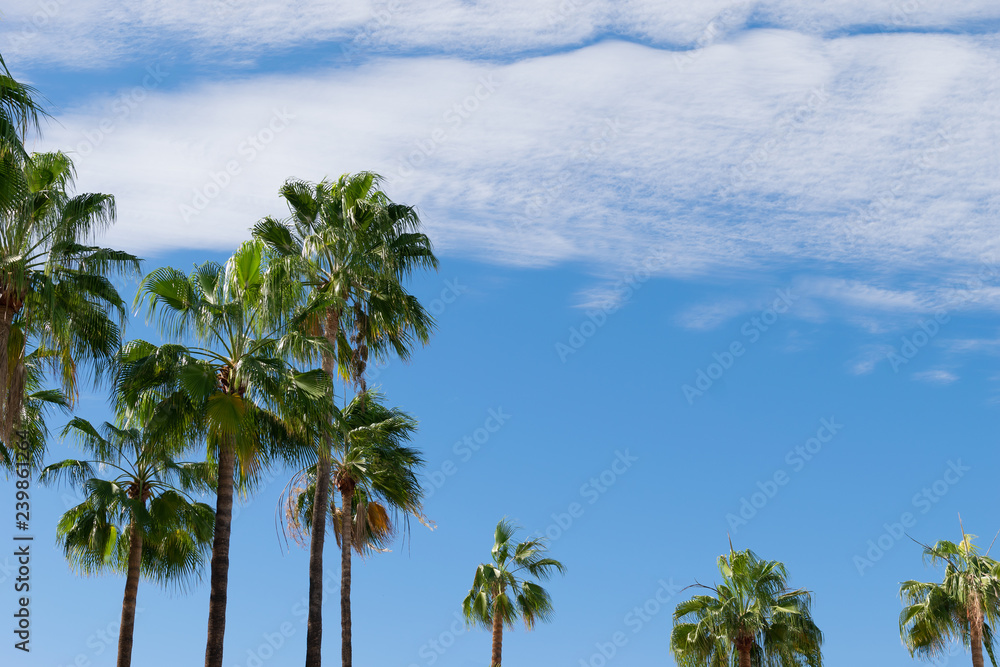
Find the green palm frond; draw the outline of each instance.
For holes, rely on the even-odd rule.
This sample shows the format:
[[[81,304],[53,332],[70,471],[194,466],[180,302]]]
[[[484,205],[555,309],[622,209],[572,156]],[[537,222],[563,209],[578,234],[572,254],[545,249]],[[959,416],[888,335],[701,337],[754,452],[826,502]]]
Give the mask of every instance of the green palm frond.
[[[315,414],[299,396],[307,393],[314,401],[326,395],[326,388],[314,372],[300,373],[288,365],[293,351],[311,344],[299,331],[287,339],[283,334],[290,313],[274,306],[275,299],[288,305],[289,296],[298,288],[288,284],[283,294],[276,284],[266,288],[268,252],[261,241],[249,241],[241,245],[226,263],[209,262],[196,266],[190,274],[165,266],[145,276],[135,302],[147,306],[148,317],[157,321],[163,333],[171,337],[194,338],[200,346],[170,344],[157,347],[139,340],[125,345],[116,362],[119,408],[146,416],[149,426],[161,436],[187,440],[191,446],[207,441],[211,461],[221,443],[237,452],[236,471],[241,491],[248,494],[274,460],[287,454],[295,461],[301,458],[299,438],[293,425],[297,417],[286,410],[293,402],[301,419]]]
[[[980,553],[971,540],[974,536],[963,533],[963,539],[958,544],[943,539],[932,546],[924,546],[923,557],[931,566],[944,566],[945,573],[942,583],[931,582],[905,581],[900,584],[900,594],[904,607],[899,618],[900,635],[911,656],[932,660],[947,655],[951,642],[958,642],[972,650],[973,622],[978,618],[981,643],[995,667],[995,640],[992,627],[1000,616],[1000,563]]]
[[[818,667],[822,665],[821,647],[823,636],[811,617],[811,596],[807,591],[787,587],[788,571],[781,562],[760,560],[751,550],[731,551],[718,557],[718,567],[723,581],[714,587],[697,585],[709,593],[696,595],[677,604],[673,615],[674,627],[671,636],[671,650],[677,663],[685,667],[738,664],[738,655],[741,648],[749,653],[753,665],[763,667],[788,665]]]
[[[128,253],[92,245],[94,238],[106,231],[115,219],[114,197],[98,193],[71,194],[76,171],[71,160],[63,153],[36,154],[20,163],[18,197],[0,209],[0,346],[0,394],[0,435],[9,449],[16,437],[38,439],[45,426],[28,424],[22,432],[26,409],[37,413],[33,416],[43,420],[46,411],[38,404],[26,406],[26,401],[47,397],[36,394],[42,387],[29,388],[25,381],[28,360],[33,354],[36,362],[60,381],[61,401],[71,407],[78,395],[81,368],[93,373],[94,384],[100,383],[110,368],[128,314],[111,278],[136,276],[141,261]],[[7,93],[0,81],[0,97]]]
[[[350,477],[353,490],[352,519],[355,525],[353,547],[361,556],[384,550],[397,531],[398,513],[413,516],[426,524],[421,505],[422,491],[417,472],[424,462],[418,451],[405,445],[417,430],[416,420],[397,408],[387,408],[383,402],[383,396],[376,391],[371,390],[357,396],[342,410],[334,409],[333,429],[330,433],[334,452],[331,469],[332,480]],[[316,481],[316,465],[308,468],[286,500],[286,517],[297,541],[303,541],[311,528]],[[341,513],[331,493],[329,513],[329,522],[339,542],[339,522]]]
[[[97,426],[77,416],[64,429],[63,436],[73,436],[82,450],[94,458],[87,460],[66,460],[46,466],[39,478],[43,484],[69,483],[83,491],[86,500],[64,513],[58,524],[57,537],[71,566],[81,574],[122,573],[127,568],[132,526],[137,526],[142,535],[142,574],[160,584],[170,584],[181,588],[198,576],[207,560],[214,526],[214,512],[212,508],[191,498],[187,489],[203,490],[211,476],[203,465],[174,461],[172,443],[153,440],[149,431],[107,423]]]
[[[492,549],[492,562],[481,564],[477,567],[472,586],[463,603],[463,613],[468,624],[488,629],[493,627],[494,618],[500,617],[504,627],[510,628],[520,619],[529,631],[537,623],[551,620],[554,610],[550,596],[546,590],[530,578],[548,580],[554,573],[565,574],[565,568],[562,563],[548,556],[547,544],[543,537],[515,543],[518,528],[505,516],[498,523],[494,531],[494,543]]]

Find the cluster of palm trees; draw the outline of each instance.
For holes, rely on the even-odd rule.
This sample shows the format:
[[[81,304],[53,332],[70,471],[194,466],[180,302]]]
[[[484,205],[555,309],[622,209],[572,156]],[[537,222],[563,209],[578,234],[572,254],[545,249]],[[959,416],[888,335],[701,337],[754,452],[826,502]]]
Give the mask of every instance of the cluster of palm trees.
[[[809,591],[788,587],[788,573],[782,562],[762,560],[750,550],[735,552],[730,544],[730,553],[719,557],[718,566],[723,582],[712,587],[696,583],[693,587],[707,591],[678,604],[673,615],[674,625],[670,643],[672,653],[680,667],[729,667],[801,666],[822,667],[822,635],[811,615],[811,597]],[[996,667],[994,629],[1000,617],[1000,563],[979,552],[970,536],[963,531],[959,544],[944,540],[922,547],[925,560],[945,567],[943,582],[905,581],[899,586],[904,608],[899,617],[900,636],[912,656],[935,661],[947,655],[950,644],[958,642],[970,651],[973,667],[984,667],[983,650],[988,654],[991,664]]]
[[[166,344],[122,339],[129,308],[115,287],[115,279],[141,277],[138,257],[93,243],[115,220],[114,197],[102,193],[73,194],[74,164],[63,152],[28,155],[23,139],[44,114],[32,89],[14,80],[0,56],[0,463],[13,469],[15,451],[26,451],[44,483],[68,482],[81,488],[85,500],[62,515],[56,532],[68,560],[79,573],[125,573],[117,666],[130,666],[139,580],[185,588],[208,566],[211,575],[205,667],[222,667],[234,494],[251,494],[271,466],[283,463],[296,471],[281,497],[283,525],[310,549],[306,666],[321,665],[324,547],[327,530],[333,532],[341,553],[341,665],[351,667],[351,557],[383,551],[409,516],[423,523],[420,452],[409,445],[418,422],[365,383],[367,364],[395,355],[404,359],[428,339],[435,322],[404,285],[414,271],[437,268],[437,261],[414,208],[390,201],[375,174],[364,172],[317,183],[290,180],[279,190],[290,211],[287,219],[264,218],[225,263],[206,262],[188,273],[164,266],[142,277],[135,303],[157,322]],[[789,587],[785,565],[731,548],[717,560],[721,581],[677,605],[669,647],[681,667],[821,666],[823,635],[812,618],[810,592]],[[962,541],[924,546],[924,556],[946,570],[942,583],[902,582],[900,634],[912,656],[934,659],[956,640],[970,649],[974,667],[984,666],[984,649],[995,667],[995,629],[1000,616],[1000,563],[979,552],[963,528]],[[539,583],[566,569],[549,555],[544,538],[516,542],[517,527],[505,518],[496,525],[490,561],[479,565],[462,606],[467,622],[492,630],[492,667],[501,667],[503,631],[520,619],[529,629],[553,616],[552,598]],[[97,382],[110,379],[115,422],[96,425],[74,416],[61,433],[76,440],[85,457],[42,466],[51,410],[73,411],[84,370]],[[215,508],[198,499],[207,493],[215,496]]]
[[[341,549],[342,664],[351,665],[351,554],[382,550],[396,531],[400,514],[424,520],[417,472],[423,460],[408,443],[416,429],[416,420],[365,385],[367,363],[395,355],[406,359],[416,344],[427,342],[434,321],[403,283],[415,271],[438,266],[414,209],[390,201],[375,174],[363,172],[317,183],[289,180],[280,191],[291,212],[287,219],[265,218],[225,263],[206,262],[188,273],[164,266],[142,277],[135,303],[157,322],[165,344],[122,339],[129,308],[115,287],[115,279],[141,277],[138,257],[92,243],[115,219],[114,197],[103,194],[73,194],[74,164],[62,152],[28,155],[23,140],[43,114],[32,89],[15,81],[0,58],[0,325],[0,453],[9,468],[15,451],[26,450],[41,469],[47,436],[46,415],[53,408],[73,412],[82,371],[89,371],[95,382],[110,380],[115,422],[97,425],[74,417],[62,433],[76,439],[85,457],[45,465],[39,479],[45,483],[68,482],[82,489],[85,500],[62,516],[56,533],[69,561],[79,573],[122,572],[126,577],[117,665],[130,666],[137,593],[140,577],[184,587],[208,563],[211,578],[205,667],[222,667],[234,494],[250,494],[270,466],[281,463],[299,470],[285,498],[287,526],[310,542],[307,666],[321,664],[323,553],[326,530],[333,530]],[[205,493],[215,495],[215,509],[198,500]]]

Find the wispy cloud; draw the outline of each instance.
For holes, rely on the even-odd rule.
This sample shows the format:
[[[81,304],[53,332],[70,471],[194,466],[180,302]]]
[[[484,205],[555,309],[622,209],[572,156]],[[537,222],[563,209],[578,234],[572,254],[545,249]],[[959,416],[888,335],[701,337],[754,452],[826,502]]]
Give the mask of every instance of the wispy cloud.
[[[960,378],[955,374],[950,371],[939,369],[918,372],[912,375],[913,379],[929,383],[947,385],[956,381]]]
[[[946,346],[950,351],[958,353],[979,353],[1000,354],[1000,339],[954,339],[946,342]]]
[[[752,310],[752,304],[749,300],[737,299],[726,299],[709,303],[692,306],[685,309],[678,314],[676,321],[681,327],[693,330],[709,330],[714,329]]]
[[[882,345],[870,344],[862,347],[857,355],[848,365],[849,372],[855,375],[867,375],[874,371],[879,362],[886,360],[888,354],[893,348],[888,345]]]
[[[802,279],[798,286],[798,290],[808,296],[838,302],[848,307],[868,311],[891,311],[907,313],[924,312],[928,307],[920,293],[910,290],[897,290],[880,287],[860,281],[837,278],[818,277]]]
[[[862,0],[831,0],[821,3],[805,3],[798,0],[701,0],[697,3],[683,0],[431,0],[418,3],[389,0],[350,2],[343,0],[177,0],[167,3],[116,3],[105,0],[20,0],[5,5],[5,23],[0,28],[5,56],[82,67],[104,66],[134,55],[159,52],[165,44],[184,45],[183,51],[211,61],[253,59],[261,52],[301,45],[330,44],[329,56],[357,51],[392,53],[407,51],[468,56],[503,56],[580,46],[608,33],[656,47],[691,49],[727,39],[752,23],[821,36],[860,26],[876,31],[972,28],[1000,17],[996,3],[989,0],[898,2],[873,3]]]

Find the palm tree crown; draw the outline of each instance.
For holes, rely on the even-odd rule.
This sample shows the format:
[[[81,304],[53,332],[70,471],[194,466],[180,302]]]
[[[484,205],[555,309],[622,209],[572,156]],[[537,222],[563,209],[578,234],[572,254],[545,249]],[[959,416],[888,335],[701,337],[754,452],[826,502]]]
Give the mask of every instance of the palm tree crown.
[[[77,394],[79,364],[89,361],[99,380],[119,348],[128,309],[110,278],[139,274],[139,259],[120,251],[89,245],[94,236],[110,227],[115,218],[114,197],[103,194],[69,194],[75,174],[71,160],[62,153],[35,154],[30,161],[24,162],[21,177],[25,184],[15,206],[1,212],[3,225],[0,231],[0,350],[7,352],[0,355],[0,436],[9,449],[21,423],[31,364],[50,370],[60,379],[64,403],[72,404]]]
[[[924,556],[932,565],[945,565],[944,580],[940,583],[927,583],[910,580],[900,584],[900,594],[905,606],[899,618],[900,633],[905,645],[912,655],[927,659],[932,659],[945,654],[949,641],[959,641],[971,650],[974,667],[984,666],[982,651],[984,646],[992,663],[996,667],[994,630],[1000,615],[1000,563],[980,553],[971,540],[976,536],[963,533],[963,538],[959,545],[943,539],[932,546],[924,546]]]
[[[760,560],[751,550],[736,552],[731,549],[729,554],[720,556],[717,562],[723,582],[713,587],[696,584],[711,594],[697,595],[677,605],[674,615],[674,627],[671,638],[671,649],[678,664],[684,667],[727,667],[736,663],[742,667],[797,667],[803,665],[818,667],[822,664],[821,650],[822,634],[813,621],[810,611],[810,593],[801,589],[788,589],[788,572],[781,562]]]
[[[363,556],[385,549],[396,532],[392,515],[399,511],[425,521],[421,507],[422,490],[416,473],[424,460],[418,451],[406,445],[418,428],[416,420],[398,408],[385,408],[382,395],[370,389],[365,395],[358,394],[342,411],[334,407],[333,424],[334,442],[331,475],[335,488],[352,493],[351,504],[353,534],[351,544],[356,553]],[[298,533],[312,525],[317,468],[315,464],[305,471],[298,485],[299,491],[289,497],[289,516]],[[340,546],[341,542],[341,509],[331,501],[330,525]]]
[[[130,536],[126,528],[134,521],[142,531],[143,541],[142,573],[158,583],[185,586],[205,562],[211,539],[214,510],[205,503],[195,501],[186,490],[195,487],[206,488],[206,469],[205,464],[176,462],[168,451],[149,442],[143,429],[122,428],[106,422],[98,429],[85,419],[75,418],[64,428],[64,434],[75,433],[83,449],[95,458],[66,460],[46,466],[39,479],[48,484],[64,478],[88,493],[86,500],[65,513],[59,523],[58,533],[66,555],[75,568],[83,574],[126,571]]]
[[[415,341],[426,342],[434,321],[415,297],[406,291],[401,282],[417,269],[438,267],[428,237],[419,231],[421,221],[412,207],[393,203],[380,188],[382,178],[369,172],[341,176],[337,181],[312,184],[301,181],[288,181],[281,190],[292,214],[286,222],[267,217],[254,227],[254,236],[264,242],[280,259],[272,264],[310,289],[302,319],[310,322],[336,346],[337,363],[343,378],[357,381],[362,377],[369,358],[384,359],[389,352],[407,360]]]

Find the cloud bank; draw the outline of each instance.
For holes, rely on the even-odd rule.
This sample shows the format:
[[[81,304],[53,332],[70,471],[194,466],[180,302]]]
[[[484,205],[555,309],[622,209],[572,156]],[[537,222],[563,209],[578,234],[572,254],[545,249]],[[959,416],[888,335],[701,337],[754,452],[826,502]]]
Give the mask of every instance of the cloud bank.
[[[384,173],[394,199],[418,205],[440,248],[506,263],[535,266],[575,260],[628,269],[657,252],[654,274],[687,275],[795,264],[816,269],[839,263],[875,273],[911,270],[971,273],[997,253],[1000,102],[995,74],[1000,56],[996,47],[977,38],[928,34],[866,35],[824,39],[787,31],[758,30],[678,59],[676,53],[617,41],[501,65],[435,57],[380,60],[349,69],[204,84],[166,93],[157,86],[172,74],[155,63],[135,87],[62,114],[36,147],[74,150],[84,189],[116,193],[119,203],[118,241],[143,252],[169,247],[232,246],[263,215],[284,212],[275,192],[288,176],[313,180],[367,168]],[[828,284],[826,290],[848,289],[857,300],[887,300],[887,294]]]
[[[1000,7],[988,0],[898,0],[876,4],[862,0],[827,0],[821,3],[805,3],[798,0],[761,0],[754,2],[663,0],[428,0],[416,4],[395,0],[352,2],[344,0],[296,0],[288,3],[263,0],[177,0],[167,3],[148,0],[118,4],[104,0],[33,0],[8,3],[0,30],[6,56],[25,61],[54,63],[74,67],[102,67],[139,54],[157,53],[168,45],[197,58],[217,61],[220,57],[253,60],[263,52],[319,44],[337,44],[332,53],[427,51],[448,55],[499,57],[584,45],[609,34],[657,47],[688,48],[704,46],[751,27],[769,27],[822,37],[859,29],[885,32],[943,29],[979,32],[1000,21]]]

